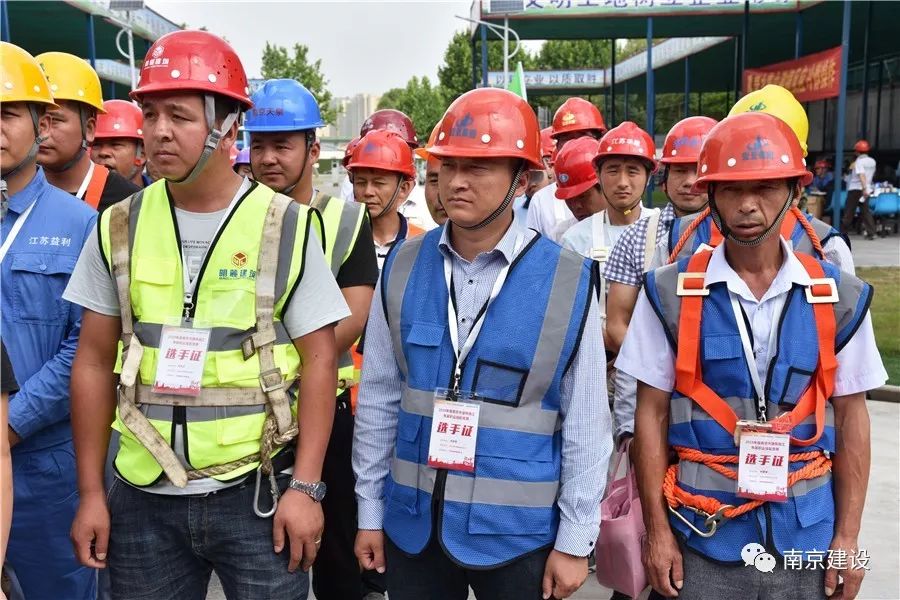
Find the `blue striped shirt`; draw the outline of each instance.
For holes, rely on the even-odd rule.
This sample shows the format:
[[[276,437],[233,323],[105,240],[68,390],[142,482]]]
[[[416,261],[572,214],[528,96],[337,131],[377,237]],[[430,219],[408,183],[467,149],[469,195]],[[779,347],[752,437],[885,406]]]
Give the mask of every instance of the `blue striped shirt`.
[[[605,376],[605,357],[598,305],[592,302],[581,343],[571,367],[561,382],[562,445],[560,490],[557,502],[561,516],[555,547],[558,551],[583,557],[592,551],[599,532],[599,504],[604,492],[608,462],[612,449],[611,419],[608,406]],[[382,528],[385,501],[383,491],[395,445],[402,383],[380,297],[380,279],[370,311],[366,334],[366,343],[352,449],[358,504],[358,525],[360,529],[378,530]],[[466,261],[452,247],[446,226],[440,240],[441,253],[451,258],[460,345],[464,343],[472,327],[472,321],[486,301],[501,269],[511,262],[536,234],[515,220],[494,250],[479,254],[473,261]],[[525,242],[516,249],[516,239],[521,234]]]

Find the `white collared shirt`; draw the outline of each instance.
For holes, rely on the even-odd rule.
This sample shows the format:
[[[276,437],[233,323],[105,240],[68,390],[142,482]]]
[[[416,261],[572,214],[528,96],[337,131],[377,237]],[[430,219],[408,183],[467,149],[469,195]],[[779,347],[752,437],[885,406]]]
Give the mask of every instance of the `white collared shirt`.
[[[398,212],[404,216],[414,225],[426,231],[436,228],[437,226],[430,214],[424,194],[424,186],[416,184],[407,198],[398,208]]]
[[[757,300],[747,285],[730,266],[725,257],[725,245],[721,244],[713,252],[706,274],[706,283],[724,282],[732,295],[737,297],[751,325],[757,369],[761,383],[766,384],[768,365],[777,348],[769,346],[770,333],[777,325],[775,311],[778,297],[786,295],[794,284],[809,285],[809,274],[782,239],[786,259],[769,288],[761,299]],[[646,297],[646,291],[642,289],[616,363],[616,368],[655,388],[670,392],[674,389],[675,373],[675,354],[667,339],[664,328]],[[861,325],[837,356],[838,365],[835,377],[834,397],[868,391],[884,384],[888,378],[875,342],[870,313],[867,313]]]
[[[527,217],[526,226],[537,231],[542,235],[560,244],[562,236],[568,228],[559,226],[566,221],[573,226],[577,221],[565,202],[556,197],[557,184],[553,182],[535,193],[529,206]]]

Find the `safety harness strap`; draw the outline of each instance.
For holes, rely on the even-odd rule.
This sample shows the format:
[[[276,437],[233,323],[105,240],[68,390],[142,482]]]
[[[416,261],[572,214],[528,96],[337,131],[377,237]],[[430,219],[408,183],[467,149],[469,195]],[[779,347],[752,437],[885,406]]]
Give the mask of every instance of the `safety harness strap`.
[[[675,390],[699,404],[720,426],[733,435],[739,418],[734,411],[719,395],[703,382],[702,368],[699,355],[703,299],[709,292],[705,287],[704,279],[712,251],[703,251],[691,256],[686,272],[679,275],[678,294],[681,298],[681,309],[679,323]],[[819,361],[810,383],[792,411],[778,416],[771,421],[774,432],[788,433],[807,416],[815,414],[817,428],[813,437],[803,440],[791,437],[791,445],[810,446],[822,436],[825,420],[825,404],[833,392],[837,364],[834,351],[836,324],[833,308],[828,305],[838,301],[833,280],[825,278],[821,265],[812,257],[795,253],[813,280],[813,284],[807,290],[807,298],[813,308],[819,345]]]

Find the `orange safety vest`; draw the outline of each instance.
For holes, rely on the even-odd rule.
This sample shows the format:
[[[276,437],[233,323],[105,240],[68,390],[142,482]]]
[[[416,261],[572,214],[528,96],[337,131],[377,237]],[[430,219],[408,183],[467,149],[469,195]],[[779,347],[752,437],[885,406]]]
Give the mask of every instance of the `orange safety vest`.
[[[110,170],[102,165],[97,165],[94,170],[83,197],[83,201],[96,210],[99,205],[105,185],[110,174]]]

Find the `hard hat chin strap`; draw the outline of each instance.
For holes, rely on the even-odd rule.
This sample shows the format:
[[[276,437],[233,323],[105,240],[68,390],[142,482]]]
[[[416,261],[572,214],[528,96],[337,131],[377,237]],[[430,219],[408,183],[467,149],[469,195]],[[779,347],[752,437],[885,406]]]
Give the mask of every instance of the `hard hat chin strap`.
[[[757,246],[770,237],[773,232],[778,231],[785,216],[790,209],[793,203],[795,187],[791,180],[788,196],[778,215],[771,225],[759,236],[750,240],[742,240],[734,236],[732,231],[727,227],[721,217],[714,199],[714,184],[710,183],[708,189],[708,202],[712,219],[721,232],[725,239],[729,239],[741,246],[750,247]]]
[[[2,211],[4,216],[9,198],[8,192],[7,179],[17,173],[25,166],[35,161],[41,143],[46,139],[39,135],[39,118],[37,110],[34,105],[29,103],[28,107],[32,120],[35,138],[30,149],[23,160],[15,166],[2,174],[2,179],[0,179],[0,197],[3,203]]]
[[[471,226],[461,225],[454,222],[454,225],[463,229],[471,231],[479,230],[489,225],[502,215],[513,200],[515,192],[518,187],[521,177],[525,170],[525,163],[523,160],[517,168],[509,188],[502,203],[487,217],[479,223]]]
[[[88,148],[88,144],[86,138],[86,132],[87,116],[81,103],[78,103],[78,110],[81,132],[81,145],[75,156],[58,168],[54,168],[46,166],[47,170],[57,173],[61,173],[71,169],[82,159]]]
[[[663,181],[666,185],[665,195],[669,202],[676,208],[687,215],[699,213],[705,209],[709,204],[709,195],[707,201],[697,208],[695,209],[686,209],[679,206],[668,192],[668,184],[669,166],[665,165],[663,173]]]
[[[404,180],[404,178],[401,174],[397,185],[393,193],[391,198],[388,203],[373,219],[377,219],[385,215],[393,206],[399,194],[400,188]]]
[[[280,192],[285,195],[290,195],[303,178],[306,169],[308,165],[311,149],[311,145],[314,135],[312,130],[308,130],[304,132],[305,134],[305,140],[306,150],[303,161],[303,165],[297,179],[290,185]]]
[[[172,179],[167,180],[176,184],[188,184],[194,181],[200,174],[215,150],[216,150],[224,134],[228,132],[239,117],[239,111],[229,113],[222,122],[221,129],[215,129],[215,99],[213,95],[205,93],[204,97],[205,111],[205,115],[209,131],[200,157],[195,165],[189,173],[183,178],[178,180]]]

